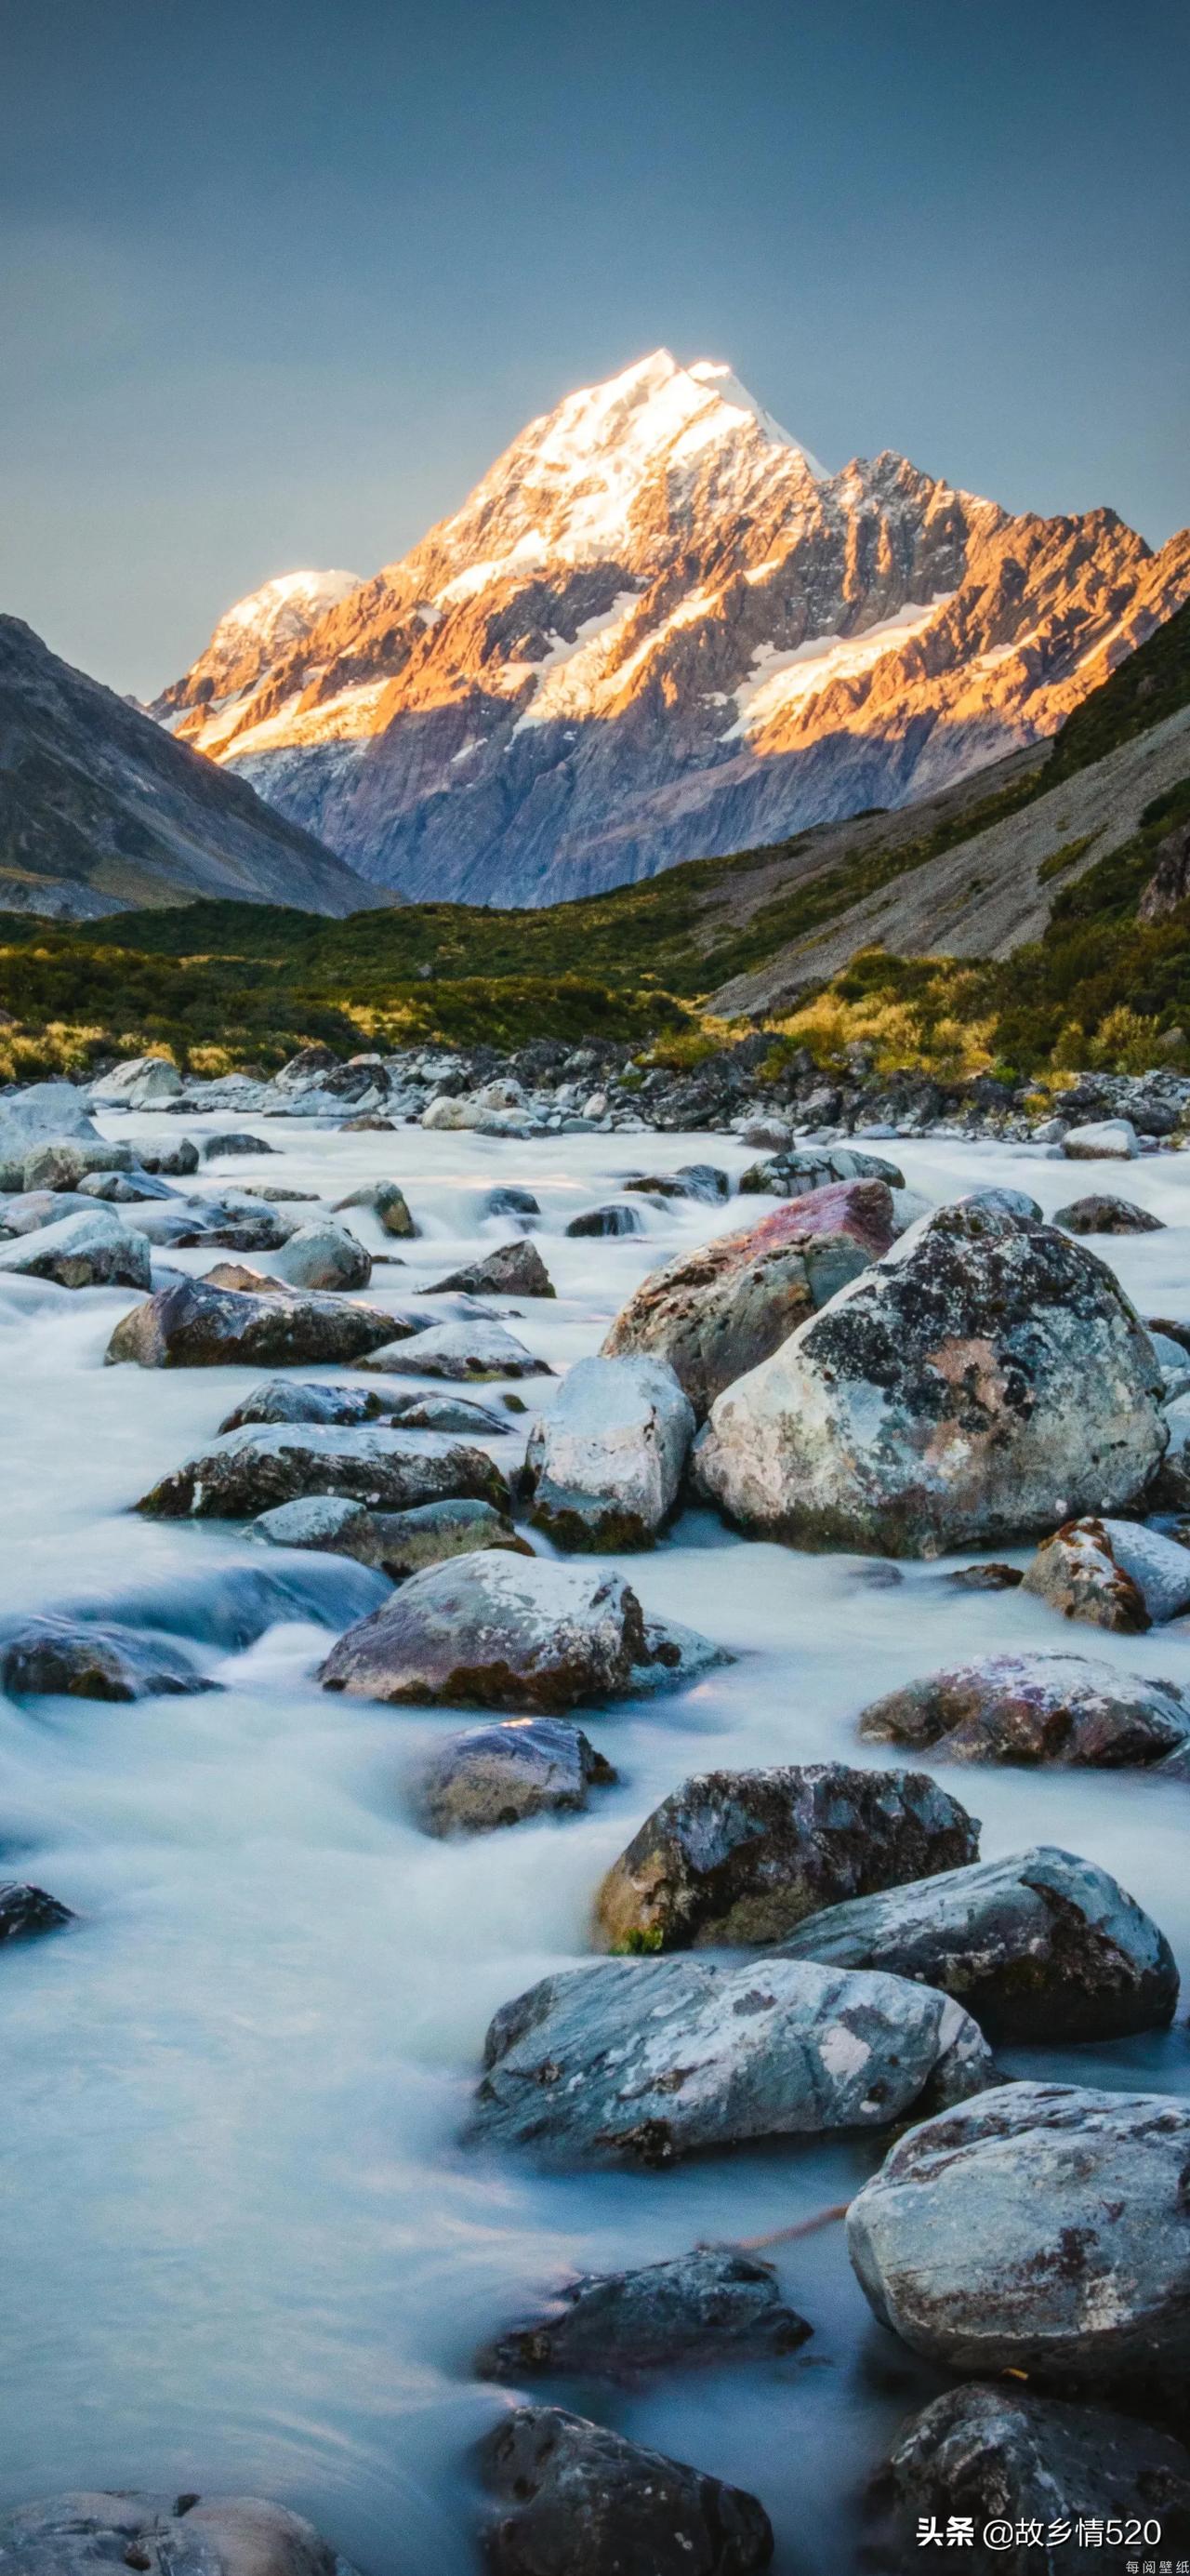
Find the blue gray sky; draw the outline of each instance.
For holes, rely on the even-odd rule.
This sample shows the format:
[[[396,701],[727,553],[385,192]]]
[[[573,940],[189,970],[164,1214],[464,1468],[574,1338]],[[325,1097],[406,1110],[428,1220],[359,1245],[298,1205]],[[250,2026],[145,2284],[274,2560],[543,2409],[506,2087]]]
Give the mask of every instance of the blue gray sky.
[[[729,361],[759,399],[831,467],[886,446],[1016,509],[1075,510],[1108,501],[1156,544],[1190,516],[1185,109],[1190,20],[1165,0],[1003,0],[983,10],[938,0],[358,0],[55,1],[40,12],[0,0],[0,336],[7,390],[0,408],[0,604],[114,687],[148,693],[188,664],[223,607],[276,572],[311,564],[375,570],[452,507],[528,418],[656,346]]]

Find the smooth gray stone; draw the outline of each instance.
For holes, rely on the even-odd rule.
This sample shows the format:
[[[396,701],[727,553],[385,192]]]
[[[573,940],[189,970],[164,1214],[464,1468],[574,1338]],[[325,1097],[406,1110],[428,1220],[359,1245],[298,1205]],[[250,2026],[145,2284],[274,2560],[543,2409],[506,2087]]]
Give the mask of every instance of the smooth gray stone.
[[[590,1787],[612,1784],[617,1774],[580,1728],[556,1719],[537,1719],[530,1722],[497,1722],[456,1735],[434,1751],[412,1781],[412,1805],[423,1830],[438,1837],[491,1831],[543,1815],[578,1813],[588,1806]]]
[[[95,2576],[98,2570],[150,2569],[160,2576],[354,2576],[354,2572],[309,2523],[275,2503],[249,2498],[114,2490],[75,2492],[24,2506],[0,2519],[0,2564],[5,2576]]]
[[[225,1437],[222,1444],[161,1479],[136,1507],[156,1517],[254,1518],[274,1505],[328,1492],[390,1510],[426,1502],[470,1495],[505,1509],[510,1499],[504,1478],[481,1450],[448,1445],[432,1436],[398,1432],[382,1426],[343,1429],[319,1425],[248,1426]]]
[[[651,1546],[676,1509],[695,1427],[694,1412],[672,1369],[663,1360],[644,1356],[620,1358],[590,1357],[578,1360],[566,1375],[552,1408],[533,1425],[523,1473],[533,1524],[566,1549],[608,1552]]]
[[[117,1623],[75,1621],[63,1614],[49,1613],[32,1618],[0,1640],[0,1686],[15,1698],[60,1695],[87,1699],[124,1702],[170,1694],[195,1694],[220,1687],[197,1669],[181,1648]]]
[[[97,1285],[117,1285],[148,1289],[151,1275],[150,1247],[143,1234],[125,1227],[110,1211],[96,1206],[85,1214],[75,1213],[0,1246],[0,1276],[42,1278],[72,1290]]]
[[[691,2252],[624,2273],[583,2275],[567,2284],[547,2310],[527,2324],[507,2331],[475,2361],[478,2376],[513,2381],[543,2375],[597,2376],[627,2382],[656,2370],[778,2356],[799,2347],[813,2331],[803,2318],[783,2303],[773,2266],[732,2248],[700,2247]]]

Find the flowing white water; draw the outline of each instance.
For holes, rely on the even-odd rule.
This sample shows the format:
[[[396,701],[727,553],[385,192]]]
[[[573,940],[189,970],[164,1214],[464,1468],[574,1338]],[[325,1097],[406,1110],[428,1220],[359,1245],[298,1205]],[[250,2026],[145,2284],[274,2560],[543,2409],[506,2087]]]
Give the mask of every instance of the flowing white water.
[[[650,2175],[552,2175],[463,2151],[457,2141],[490,2012],[541,1974],[584,1957],[586,1911],[598,1877],[654,1803],[696,1768],[805,1759],[873,1760],[854,1740],[855,1714],[876,1693],[961,1654],[1069,1644],[1071,1632],[1030,1599],[954,1592],[934,1566],[895,1569],[740,1542],[706,1515],[687,1516],[655,1554],[620,1561],[648,1608],[689,1621],[736,1650],[740,1660],[682,1698],[593,1712],[582,1721],[621,1774],[586,1817],[443,1846],[416,1833],[402,1810],[408,1757],[468,1715],[396,1713],[320,1693],[311,1676],[327,1632],[368,1606],[370,1578],[333,1562],[254,1549],[232,1527],[142,1522],[128,1508],[159,1474],[204,1444],[261,1370],[105,1371],[102,1352],[128,1293],[7,1285],[0,1296],[0,1617],[63,1602],[152,1595],[158,1624],[193,1638],[224,1691],[130,1706],[0,1702],[0,1863],[78,1909],[68,1935],[14,1947],[2,1961],[0,2502],[72,2486],[133,2485],[274,2494],[307,2512],[369,2576],[462,2576],[476,2566],[470,2447],[511,2396],[470,2378],[474,2348],[576,2268],[609,2268],[781,2228],[850,2194],[881,2157],[877,2140],[754,2151]],[[548,2394],[758,2492],[778,2531],[777,2565],[836,2576],[854,2565],[861,2489],[897,2422],[941,2383],[870,2320],[835,2225],[779,2253],[783,2289],[816,2330],[801,2353],[766,2368],[669,2377],[631,2395],[558,2383]],[[398,1177],[425,1232],[369,1293],[393,1304],[511,1229],[482,1215],[482,1191],[512,1181],[535,1190],[557,1304],[514,1301],[513,1330],[557,1366],[593,1349],[634,1282],[677,1248],[765,1213],[767,1201],[646,1210],[644,1238],[566,1239],[560,1227],[632,1170],[752,1159],[730,1139],[586,1136],[523,1144],[447,1134],[326,1134],[291,1123],[266,1130],[285,1158],[215,1165],[218,1176],[291,1181],[335,1199],[364,1178]],[[937,1769],[983,1821],[986,1856],[1050,1840],[1104,1863],[1151,1909],[1190,1970],[1187,1791],[1134,1776]],[[1102,1246],[1144,1312],[1190,1318],[1190,1156],[1081,1171],[1037,1152],[953,1144],[880,1147],[938,1199],[991,1180],[1030,1188],[1049,1211],[1089,1187],[1117,1187],[1165,1217],[1169,1231]],[[1009,2068],[1119,2086],[1190,2090],[1185,2027],[1104,2048],[1012,2054]],[[209,1612],[221,1571],[265,1564],[308,1585],[291,1618],[238,1652]],[[1078,1632],[1087,1652],[1190,1684],[1190,1631],[1182,1623],[1140,1640]],[[515,1468],[526,1423],[513,1416],[491,1454]],[[351,1212],[374,1251],[390,1248],[369,1217]],[[549,1381],[528,1382],[529,1410],[550,1399]],[[167,1256],[198,1271],[217,1255]]]

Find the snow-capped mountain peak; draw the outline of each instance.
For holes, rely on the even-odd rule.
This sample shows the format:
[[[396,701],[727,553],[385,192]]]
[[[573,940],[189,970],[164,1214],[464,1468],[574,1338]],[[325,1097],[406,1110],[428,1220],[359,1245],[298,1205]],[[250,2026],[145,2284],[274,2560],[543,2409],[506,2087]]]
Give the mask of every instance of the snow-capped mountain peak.
[[[401,559],[356,588],[342,575],[300,575],[266,586],[222,620],[203,660],[158,703],[158,713],[214,758],[240,766],[255,786],[374,881],[410,896],[530,905],[598,891],[682,860],[777,839],[815,822],[913,800],[1053,728],[1073,705],[1190,592],[1190,541],[1173,540],[1158,558],[1109,511],[1051,520],[1015,517],[886,451],[829,475],[717,359],[683,364],[662,347],[528,423],[458,509]],[[320,615],[309,585],[339,585]]]

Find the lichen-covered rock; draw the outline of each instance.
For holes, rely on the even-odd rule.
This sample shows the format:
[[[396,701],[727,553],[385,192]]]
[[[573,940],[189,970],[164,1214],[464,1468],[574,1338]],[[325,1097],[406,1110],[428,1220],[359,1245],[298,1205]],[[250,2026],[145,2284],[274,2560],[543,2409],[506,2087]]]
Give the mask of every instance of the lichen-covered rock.
[[[550,2309],[528,2324],[508,2331],[476,2359],[478,2376],[515,2381],[544,2374],[596,2376],[627,2382],[668,2366],[680,2368],[778,2356],[800,2347],[813,2329],[782,2301],[773,2266],[734,2249],[709,2246],[629,2272],[582,2276],[568,2283]]]
[[[767,1360],[719,1396],[694,1456],[699,1489],[741,1526],[802,1543],[918,1556],[1048,1529],[1086,1511],[1112,1511],[1141,1494],[1166,1446],[1160,1375],[1147,1333],[1109,1270],[1071,1237],[974,1204],[941,1208],[910,1231],[888,1259],[858,1276]]]
[[[0,1882],[0,1946],[12,1941],[37,1936],[62,1927],[76,1919],[72,1910],[36,1886],[14,1882]]]
[[[1090,1194],[1056,1211],[1052,1223],[1076,1235],[1127,1235],[1163,1230],[1162,1220],[1130,1202],[1110,1194]]]
[[[684,1654],[659,1623],[645,1623],[637,1597],[619,1576],[597,1568],[485,1551],[417,1575],[376,1612],[341,1636],[320,1671],[324,1686],[396,1704],[469,1706],[550,1715],[577,1705],[633,1693],[658,1672],[677,1683],[684,1678]]]
[[[1028,1193],[1008,1186],[988,1185],[965,1194],[961,1203],[993,1210],[998,1213],[1038,1223],[1044,1222],[1041,1204]]]
[[[550,1411],[536,1422],[529,1439],[524,1475],[533,1523],[564,1549],[614,1551],[651,1546],[677,1507],[682,1478],[695,1427],[693,1410],[672,1369],[657,1358],[581,1358],[568,1373]]]
[[[537,1298],[555,1298],[556,1292],[540,1253],[534,1244],[521,1237],[498,1247],[478,1260],[451,1273],[420,1292],[426,1295],[453,1292],[481,1295],[519,1295]]]
[[[60,1695],[123,1703],[166,1694],[191,1694],[218,1688],[180,1648],[156,1634],[109,1622],[101,1624],[50,1613],[34,1617],[0,1641],[0,1686],[14,1697]]]
[[[614,2160],[663,2165],[685,2154],[767,2137],[879,2128],[965,2097],[993,2080],[991,2055],[974,2022],[956,2003],[934,1990],[881,1974],[835,1970],[775,1955],[726,1967],[691,1958],[615,1959],[550,1976],[502,2008],[489,2027],[470,2135],[483,2146],[526,2146],[551,2161]]]
[[[413,1321],[341,1298],[310,1293],[246,1292],[188,1280],[158,1292],[123,1318],[113,1331],[106,1355],[109,1364],[128,1362],[144,1367],[188,1367],[245,1364],[271,1366],[352,1363],[418,1326]]]
[[[954,2370],[989,2375],[1012,2369],[1044,2387],[1183,2385],[1190,2360],[1190,2219],[1186,2199],[1190,2101],[1164,2095],[1101,2091],[1057,2084],[1020,2083],[997,2088],[908,2132],[850,2206],[846,2228],[852,2263],[876,2316],[916,2351]]]
[[[1190,1739],[1190,1708],[1174,1684],[1124,1672],[1108,1664],[1071,1654],[1003,1655],[937,1672],[869,1704],[859,1720],[859,1735],[866,1742],[902,1744],[918,1752],[937,1746],[946,1760],[1105,1767],[1154,1764]]]
[[[1061,1152],[1066,1158],[1078,1160],[1135,1158],[1139,1150],[1139,1142],[1135,1129],[1129,1120],[1121,1118],[1083,1124],[1069,1129],[1061,1141]]]
[[[782,1940],[802,1918],[843,1900],[959,1868],[978,1854],[978,1826],[961,1805],[924,1773],[861,1770],[835,1763],[744,1771],[716,1771],[691,1778],[652,1813],[604,1879],[596,1903],[597,1934],[606,1948],[656,1950],[702,1945],[769,1943]]]
[[[520,1340],[499,1323],[477,1318],[418,1330],[416,1351],[381,1348],[370,1355],[365,1365],[378,1371],[395,1368],[403,1372],[460,1381],[513,1378],[553,1374],[547,1363],[535,1357]]]
[[[414,1810],[423,1830],[438,1837],[492,1831],[542,1815],[578,1813],[588,1806],[590,1787],[610,1785],[617,1774],[580,1728],[558,1719],[541,1718],[529,1721],[496,1722],[453,1737],[433,1752],[411,1785]]]
[[[752,2576],[770,2563],[774,2541],[768,2517],[754,2496],[561,2409],[524,2407],[502,2418],[482,2446],[483,2474],[503,2509],[484,2534],[486,2560],[494,2576]]]
[[[1190,1550],[1137,1522],[1089,1517],[1068,1523],[1043,1542],[1024,1574],[1022,1588],[1066,1615],[1118,1633],[1140,1633],[1190,1608]]]
[[[507,1516],[484,1501],[469,1498],[440,1500],[394,1512],[375,1512],[350,1499],[324,1494],[281,1505],[259,1516],[248,1535],[281,1546],[345,1554],[400,1581],[443,1561],[480,1549],[495,1548],[525,1555],[533,1553]]]
[[[150,1247],[142,1233],[128,1229],[106,1209],[98,1205],[87,1213],[76,1213],[0,1245],[0,1276],[39,1278],[70,1289],[106,1284],[148,1289],[151,1267]]]
[[[383,1181],[363,1184],[335,1203],[336,1213],[355,1208],[364,1208],[374,1214],[385,1233],[398,1239],[413,1239],[418,1232],[403,1191],[395,1181]]]
[[[637,1208],[614,1203],[580,1212],[564,1228],[566,1235],[572,1237],[620,1237],[642,1233],[643,1220]]]
[[[640,1283],[602,1344],[607,1357],[646,1352],[667,1360],[702,1421],[721,1391],[772,1354],[800,1324],[831,1300],[842,1286],[890,1248],[894,1233],[892,1199],[885,1182],[838,1182],[791,1201],[755,1226],[683,1253]]]
[[[966,1866],[830,1907],[803,1920],[782,1945],[787,1954],[835,1966],[874,1968],[921,1981],[954,1995],[993,2042],[1070,2042],[1113,2039],[1169,2023],[1176,2006],[1179,1980],[1170,1945],[1149,1917],[1107,1872],[1058,1848],[1038,1847],[1008,1858]]]
[[[75,2492],[26,2505],[0,2518],[0,2564],[5,2576],[94,2576],[98,2568],[150,2569],[169,2576],[353,2576],[353,2571],[308,2522],[275,2503],[249,2498],[114,2490]]]
[[[892,1190],[906,1187],[902,1170],[889,1161],[854,1148],[841,1146],[819,1147],[783,1147],[770,1158],[753,1165],[742,1174],[738,1185],[741,1194],[767,1194],[792,1199],[837,1183],[874,1179],[884,1181]]]
[[[153,1517],[254,1518],[276,1505],[322,1494],[342,1496],[379,1508],[401,1510],[426,1502],[470,1496],[507,1510],[510,1499],[506,1480],[481,1450],[448,1445],[433,1437],[379,1427],[343,1428],[315,1425],[248,1426],[225,1437],[220,1446],[189,1461],[165,1477],[144,1496],[136,1508]]]
[[[44,1188],[59,1192],[74,1191],[90,1175],[129,1170],[133,1159],[130,1147],[95,1136],[44,1139],[26,1154],[21,1169],[22,1186],[26,1192]]]
[[[1101,2538],[1081,2549],[1073,2538],[1079,2523],[1159,2525],[1163,2552],[1181,2555],[1190,2547],[1190,2453],[1171,2436],[1106,2408],[1037,2397],[1009,2384],[952,2387],[902,2430],[888,2464],[904,2517],[901,2535],[906,2566],[919,2556],[918,2520],[934,2520],[944,2533],[952,2516],[966,2516],[974,2527],[973,2545],[962,2555],[967,2576],[1067,2576],[1110,2564],[1117,2552]],[[989,2549],[982,2538],[990,2523],[1000,2534]]]
[[[327,1382],[307,1382],[273,1379],[256,1386],[232,1410],[218,1426],[220,1436],[249,1424],[314,1423],[347,1428],[389,1416],[389,1408],[377,1389]]]
[[[367,1250],[350,1231],[324,1218],[298,1228],[272,1257],[272,1268],[275,1275],[294,1289],[340,1293],[366,1288],[372,1276],[372,1259]]]

